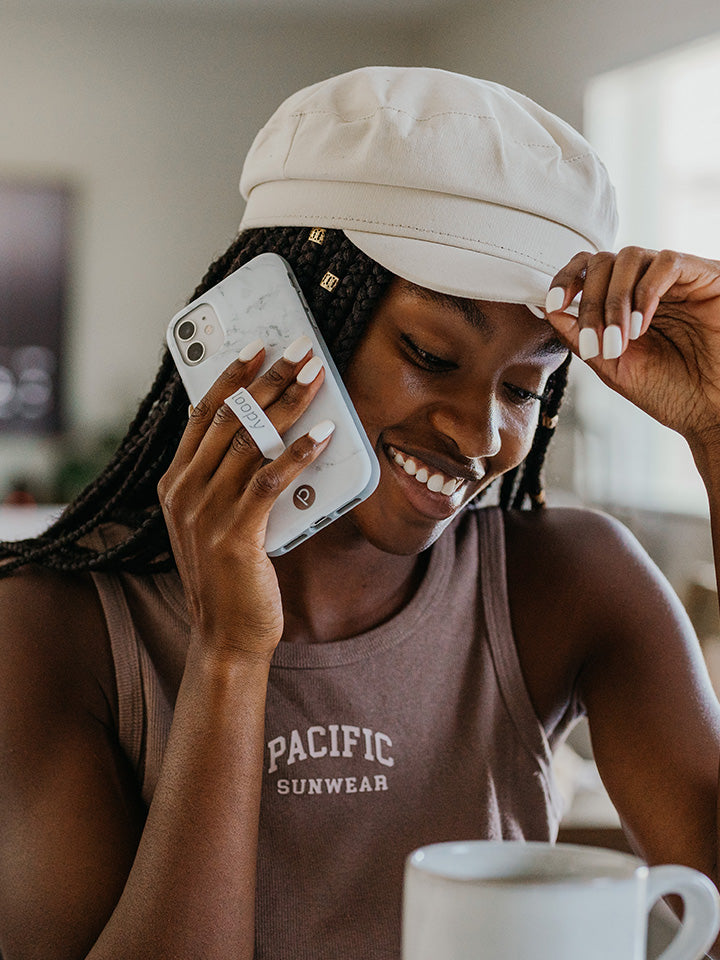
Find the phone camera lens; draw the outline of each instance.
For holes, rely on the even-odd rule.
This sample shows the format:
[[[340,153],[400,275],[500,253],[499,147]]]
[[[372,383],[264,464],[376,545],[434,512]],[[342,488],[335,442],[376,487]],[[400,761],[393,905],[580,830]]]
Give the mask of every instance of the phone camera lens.
[[[199,362],[203,358],[205,351],[204,345],[200,341],[192,342],[187,349],[187,357],[190,362],[195,363]]]
[[[177,335],[180,340],[185,341],[190,340],[195,333],[196,329],[195,324],[189,320],[184,320],[178,326],[177,331]]]

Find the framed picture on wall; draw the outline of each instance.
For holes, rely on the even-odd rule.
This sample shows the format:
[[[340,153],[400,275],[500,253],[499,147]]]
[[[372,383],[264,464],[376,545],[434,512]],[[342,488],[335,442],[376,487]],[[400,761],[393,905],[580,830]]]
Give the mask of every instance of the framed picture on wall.
[[[63,351],[68,294],[71,202],[71,191],[66,186],[22,181],[14,182],[0,180],[0,433],[44,435],[56,433],[62,429]]]

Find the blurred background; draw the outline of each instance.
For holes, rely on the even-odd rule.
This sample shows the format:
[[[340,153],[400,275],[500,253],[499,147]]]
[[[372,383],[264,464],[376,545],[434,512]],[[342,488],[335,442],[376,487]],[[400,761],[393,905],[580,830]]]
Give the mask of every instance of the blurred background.
[[[0,499],[0,538],[21,535],[46,521],[44,512],[19,511],[20,505],[65,503],[108,457],[153,378],[167,321],[186,301],[212,259],[227,247],[243,211],[237,185],[243,158],[257,130],[283,98],[303,85],[364,64],[422,64],[483,76],[519,89],[585,131],[605,157],[618,186],[623,230],[618,241],[667,246],[720,256],[720,7],[716,0],[605,0],[502,0],[95,0],[3,0],[0,13]],[[685,598],[707,636],[718,633],[707,567],[710,557],[705,497],[683,442],[629,409],[577,365],[549,468],[550,502],[591,503],[612,511],[628,522]]]
[[[618,242],[673,247],[720,258],[720,6],[716,0],[457,0],[2,0],[0,7],[0,505],[0,539],[18,538],[39,529],[102,465],[125,430],[158,365],[167,321],[187,300],[209,264],[234,237],[243,207],[236,183],[251,139],[282,99],[302,86],[363,64],[426,65],[482,76],[517,88],[584,131],[605,157],[618,188],[622,226]],[[549,467],[549,502],[598,505],[626,521],[672,581],[695,621],[714,682],[720,677],[720,640],[705,496],[683,442],[612,396],[576,361]],[[558,758],[576,824],[614,822],[579,731],[576,753]]]

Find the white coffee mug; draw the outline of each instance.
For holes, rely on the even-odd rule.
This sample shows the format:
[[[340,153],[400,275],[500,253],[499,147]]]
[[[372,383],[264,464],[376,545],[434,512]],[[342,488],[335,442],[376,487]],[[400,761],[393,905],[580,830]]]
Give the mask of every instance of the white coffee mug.
[[[403,918],[403,960],[646,960],[648,911],[661,897],[675,893],[684,899],[684,919],[676,936],[658,960],[699,960],[714,941],[720,928],[720,899],[713,883],[699,871],[676,865],[648,867],[635,857],[604,849],[563,844],[481,841],[438,843],[413,852],[406,861]]]

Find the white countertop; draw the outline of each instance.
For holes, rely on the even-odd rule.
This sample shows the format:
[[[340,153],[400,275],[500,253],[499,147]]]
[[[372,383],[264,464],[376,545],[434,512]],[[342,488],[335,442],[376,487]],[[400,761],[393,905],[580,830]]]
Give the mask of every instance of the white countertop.
[[[0,509],[0,540],[16,540],[28,538],[38,535],[46,529],[53,520],[57,518],[64,508],[62,505],[14,506],[2,505]]]

